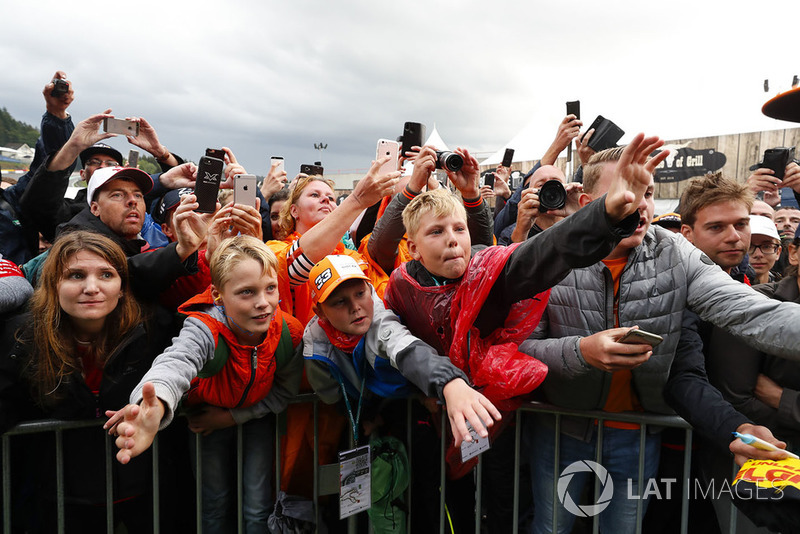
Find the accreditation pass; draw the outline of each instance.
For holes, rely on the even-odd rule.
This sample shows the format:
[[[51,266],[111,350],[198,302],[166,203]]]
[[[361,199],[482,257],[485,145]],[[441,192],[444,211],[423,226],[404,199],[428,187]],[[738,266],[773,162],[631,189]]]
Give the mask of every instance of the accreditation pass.
[[[340,476],[340,520],[371,508],[371,473],[370,446],[366,445],[349,451],[339,452]]]
[[[461,446],[461,457],[462,463],[465,462],[489,449],[490,445],[488,438],[481,438],[476,431],[468,421],[466,421],[466,425],[472,439],[472,442],[462,441]]]

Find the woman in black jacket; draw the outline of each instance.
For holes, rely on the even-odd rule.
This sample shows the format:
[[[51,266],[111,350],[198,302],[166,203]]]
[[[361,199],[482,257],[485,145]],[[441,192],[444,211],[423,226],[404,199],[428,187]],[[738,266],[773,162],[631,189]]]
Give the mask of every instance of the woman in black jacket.
[[[4,432],[19,421],[44,418],[80,420],[102,418],[106,409],[117,409],[126,404],[131,391],[169,340],[173,329],[144,321],[142,310],[130,292],[127,259],[120,247],[106,237],[93,232],[75,231],[64,235],[58,239],[45,262],[40,283],[30,302],[29,311],[5,322],[0,343],[6,352],[0,360],[0,432]],[[86,532],[105,531],[106,503],[105,488],[106,464],[105,435],[99,426],[94,428],[65,431],[63,435],[66,531]],[[52,434],[38,434],[28,438],[14,438],[15,453],[21,453],[25,461],[14,461],[14,477],[25,477],[26,486],[33,485],[42,509],[32,514],[29,510],[17,512],[42,523],[43,531],[54,531],[55,520],[56,478],[54,439]],[[129,532],[146,532],[152,528],[149,499],[142,497],[149,492],[150,457],[143,457],[140,461],[124,466],[112,461],[114,513],[115,522],[125,522]]]

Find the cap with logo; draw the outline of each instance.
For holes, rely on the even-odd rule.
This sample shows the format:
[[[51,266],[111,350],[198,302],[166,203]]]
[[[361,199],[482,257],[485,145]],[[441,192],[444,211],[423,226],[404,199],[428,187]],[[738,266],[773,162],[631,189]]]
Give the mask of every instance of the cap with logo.
[[[750,231],[751,235],[764,235],[775,239],[776,240],[780,241],[780,237],[775,224],[772,220],[764,216],[756,215],[750,215]]]
[[[91,204],[95,192],[110,180],[121,178],[126,178],[137,184],[144,195],[150,192],[154,185],[151,177],[144,171],[134,168],[116,166],[118,167],[103,167],[94,172],[91,177],[87,187],[87,202]]]
[[[363,272],[357,263],[352,257],[344,255],[328,255],[311,269],[309,277],[311,285],[311,295],[315,304],[326,300],[336,287],[346,281],[354,279],[370,280]]]
[[[80,153],[79,158],[80,158],[82,167],[86,168],[86,163],[94,154],[103,154],[112,157],[120,166],[123,162],[123,156],[119,151],[104,143],[99,142],[85,149]]]
[[[159,200],[156,204],[152,212],[152,219],[162,225],[167,219],[169,211],[177,207],[183,196],[194,193],[193,188],[181,188],[167,191]]]

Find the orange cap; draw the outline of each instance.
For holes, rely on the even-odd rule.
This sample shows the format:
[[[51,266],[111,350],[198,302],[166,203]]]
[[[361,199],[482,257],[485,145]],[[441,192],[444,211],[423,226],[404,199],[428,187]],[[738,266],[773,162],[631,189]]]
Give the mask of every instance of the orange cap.
[[[345,281],[353,279],[361,279],[370,281],[353,258],[346,255],[328,255],[311,269],[309,276],[311,284],[311,297],[315,303],[324,302],[335,288]]]

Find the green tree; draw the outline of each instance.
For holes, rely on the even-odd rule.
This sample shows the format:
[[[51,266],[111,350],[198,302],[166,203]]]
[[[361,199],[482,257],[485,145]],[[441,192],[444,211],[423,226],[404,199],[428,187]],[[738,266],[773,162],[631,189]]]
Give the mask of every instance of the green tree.
[[[0,146],[6,146],[10,143],[25,143],[33,149],[39,136],[39,131],[34,127],[16,120],[11,115],[4,106],[0,111]]]

